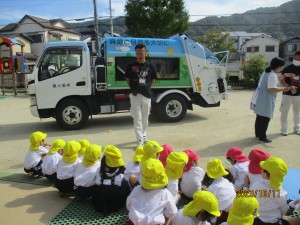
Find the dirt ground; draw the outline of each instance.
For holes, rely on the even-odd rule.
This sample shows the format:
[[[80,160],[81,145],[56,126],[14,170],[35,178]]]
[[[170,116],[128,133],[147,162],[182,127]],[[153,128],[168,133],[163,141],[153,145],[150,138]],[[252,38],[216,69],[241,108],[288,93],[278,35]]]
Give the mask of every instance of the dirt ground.
[[[258,147],[267,151],[272,155],[283,158],[290,168],[299,168],[300,148],[299,135],[292,134],[285,137],[280,135],[280,116],[279,107],[282,94],[278,94],[274,116],[269,125],[267,136],[274,141],[267,144],[258,142],[254,135],[254,128],[255,114],[249,108],[249,103],[254,90],[229,90],[229,99],[222,101],[221,106],[217,108],[201,108],[194,105],[194,111],[188,111],[187,115],[181,122],[168,124],[161,122],[150,115],[150,125],[148,131],[148,138],[157,141],[161,144],[170,144],[176,152],[186,149],[193,149],[201,156],[200,164],[205,170],[207,162],[217,157],[224,162],[227,149],[233,146],[242,148],[246,156],[254,148]],[[132,119],[128,113],[94,116],[83,130],[75,131],[65,131],[59,128],[53,118],[41,120],[32,116],[29,110],[29,98],[24,95],[0,97],[0,140],[1,144],[0,151],[0,171],[23,173],[23,160],[29,145],[29,135],[34,131],[41,131],[48,134],[46,141],[51,142],[58,138],[62,138],[66,141],[73,140],[88,139],[92,143],[98,144],[104,147],[109,144],[115,145],[121,149],[125,163],[130,161],[134,153],[135,139]],[[6,182],[0,182],[0,191],[12,194],[5,196],[5,202],[3,206],[1,196],[0,217],[6,217],[11,213],[18,213],[24,217],[24,221],[30,220],[32,224],[43,224],[48,221],[61,209],[65,206],[65,202],[60,202],[62,206],[54,206],[57,210],[50,213],[42,212],[33,216],[28,209],[21,207],[9,207],[9,202],[14,202],[17,194],[26,198],[30,193],[30,187],[24,187],[25,191],[17,185],[10,185]],[[292,117],[292,112],[289,114],[289,132],[292,133],[293,128]],[[36,188],[32,188],[32,192],[38,192]],[[8,220],[6,224],[15,224]],[[49,196],[44,196],[46,201]]]

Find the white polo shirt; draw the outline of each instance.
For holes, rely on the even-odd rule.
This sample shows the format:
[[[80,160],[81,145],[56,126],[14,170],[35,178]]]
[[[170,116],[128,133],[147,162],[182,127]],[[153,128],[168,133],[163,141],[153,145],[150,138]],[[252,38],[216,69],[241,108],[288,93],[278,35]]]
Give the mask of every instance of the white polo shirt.
[[[172,218],[177,211],[178,211],[173,197],[169,191],[165,188],[161,189],[148,190],[144,190],[141,185],[137,185],[139,186],[135,187],[127,199],[126,206],[129,212],[129,219],[136,225],[163,225],[165,222],[165,217]]]
[[[171,224],[174,225],[210,225],[210,223],[208,222],[203,222],[199,221],[196,217],[191,217],[183,215],[182,211],[184,210],[182,209],[176,213],[171,220]]]
[[[55,154],[48,155],[48,153],[45,157],[43,162],[41,166],[42,168],[42,172],[47,175],[51,175],[57,172],[58,163],[59,161],[62,157],[59,153],[55,153]]]
[[[74,175],[78,162],[78,158],[75,162],[71,163],[67,163],[65,162],[61,159],[58,163],[57,174],[57,178],[61,180],[70,179],[68,178],[74,177]]]
[[[192,166],[188,172],[184,172],[182,176],[181,185],[180,183],[181,190],[187,197],[192,198],[193,198],[193,195],[196,191],[201,190],[202,186],[201,181],[203,180],[205,173],[203,169],[201,167],[197,166]]]
[[[237,162],[229,168],[229,170],[235,180],[234,183],[235,190],[239,190],[243,189],[245,176],[246,176],[248,172],[249,162],[250,161],[247,161],[243,162]]]
[[[24,160],[24,168],[26,169],[30,169],[36,166],[37,166],[41,159],[44,154],[47,154],[48,150],[47,148],[43,146],[39,146],[39,148],[35,151],[30,151],[32,150],[27,151],[27,153]]]
[[[87,167],[82,163],[80,163],[78,164],[74,174],[74,184],[77,186],[85,187],[89,187],[95,185],[96,185],[96,177],[99,176],[100,178],[99,170],[100,172],[100,161],[96,160],[98,161],[93,165],[89,167]]]
[[[218,200],[219,206],[219,210],[229,212],[230,208],[232,207],[234,198],[235,198],[236,194],[233,184],[231,183],[226,179],[222,177],[214,180],[211,185],[207,188],[207,190],[214,194]]]
[[[259,203],[259,208],[258,212],[259,216],[258,216],[260,220],[266,223],[276,223],[281,217],[285,215],[289,207],[288,208],[287,199],[287,193],[285,190],[281,189],[275,190],[270,187],[270,181],[265,179],[262,181],[258,181],[251,185],[250,189],[254,191],[257,190],[257,194],[256,197]],[[269,193],[267,195],[261,194],[261,192],[265,192]]]

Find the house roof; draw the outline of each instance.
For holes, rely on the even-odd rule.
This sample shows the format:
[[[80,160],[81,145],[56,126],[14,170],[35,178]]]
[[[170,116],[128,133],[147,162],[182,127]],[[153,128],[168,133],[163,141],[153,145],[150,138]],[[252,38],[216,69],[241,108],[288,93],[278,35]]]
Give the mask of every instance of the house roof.
[[[263,35],[267,35],[264,33],[248,33],[244,31],[234,31],[230,32],[221,32],[225,34],[225,33],[229,33],[229,36],[232,37],[245,37],[249,36],[254,37]]]
[[[0,28],[0,32],[5,32],[12,31],[27,18],[31,19],[42,27],[46,29],[61,31],[80,35],[80,33],[71,28],[68,23],[61,19],[57,19],[49,20],[41,18],[34,16],[29,15],[25,15],[18,23],[12,23],[7,25],[1,29]],[[57,22],[61,22],[66,27],[64,28],[54,26],[55,22],[56,24]]]
[[[300,39],[300,37],[294,37],[292,38],[287,40],[281,43],[280,45],[283,45],[295,39]]]
[[[262,38],[267,38],[278,42],[279,44],[280,41],[271,37],[268,35],[262,35],[257,37],[256,37],[246,41],[240,46],[242,46],[257,39]]]

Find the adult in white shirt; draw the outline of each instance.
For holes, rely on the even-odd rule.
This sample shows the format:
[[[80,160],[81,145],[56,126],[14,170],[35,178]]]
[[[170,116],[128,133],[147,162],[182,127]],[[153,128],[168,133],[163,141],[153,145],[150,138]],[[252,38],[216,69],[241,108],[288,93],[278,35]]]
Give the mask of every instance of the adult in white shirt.
[[[269,143],[272,141],[266,137],[266,133],[270,119],[272,119],[275,106],[277,92],[286,92],[291,90],[291,87],[287,86],[288,87],[279,87],[280,82],[278,81],[284,79],[283,75],[278,75],[275,73],[280,73],[283,68],[285,64],[284,60],[280,58],[272,58],[270,65],[264,72],[261,76],[259,82],[258,86],[252,98],[251,103],[251,109],[253,109],[256,114],[255,129],[255,133],[256,137],[258,137],[261,142]],[[285,76],[295,76],[292,74],[288,74]]]
[[[172,217],[171,222],[172,225],[210,225],[209,221],[213,218],[216,217],[220,216],[220,212],[218,208],[218,201],[216,197],[210,192],[208,191],[201,190],[196,192],[193,196],[193,200],[185,206]]]
[[[150,158],[142,162],[142,178],[141,185],[135,187],[129,196],[128,196],[126,205],[129,212],[129,220],[125,223],[128,225],[132,224],[137,225],[162,225],[169,221],[170,218],[178,211],[173,197],[169,191],[166,188],[168,181],[167,175],[165,173],[164,168],[161,162],[156,159]]]

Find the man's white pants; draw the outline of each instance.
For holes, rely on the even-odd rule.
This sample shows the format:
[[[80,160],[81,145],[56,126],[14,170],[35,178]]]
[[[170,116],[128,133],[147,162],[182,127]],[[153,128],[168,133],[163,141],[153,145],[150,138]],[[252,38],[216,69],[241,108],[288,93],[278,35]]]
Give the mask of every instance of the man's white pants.
[[[292,106],[293,111],[294,131],[296,132],[300,132],[300,96],[294,96],[286,95],[282,95],[282,99],[280,108],[281,114],[281,132],[287,132],[288,126],[287,119],[290,108]]]
[[[146,137],[146,131],[148,127],[148,118],[150,113],[151,105],[151,98],[144,97],[143,95],[139,94],[138,93],[135,97],[131,94],[130,93],[130,98],[131,106],[130,111],[134,121],[135,135],[136,133],[137,142],[139,143],[143,142],[144,137]]]

